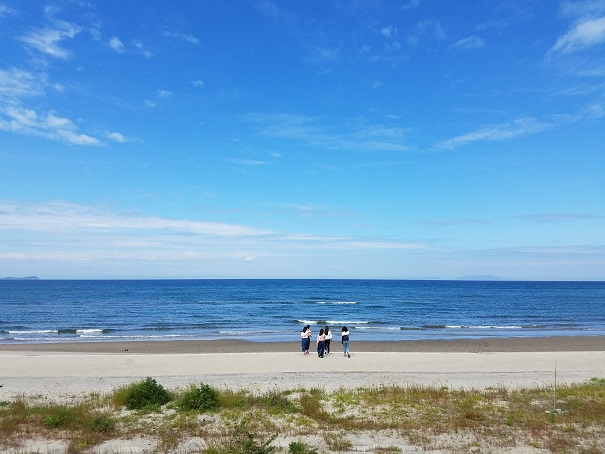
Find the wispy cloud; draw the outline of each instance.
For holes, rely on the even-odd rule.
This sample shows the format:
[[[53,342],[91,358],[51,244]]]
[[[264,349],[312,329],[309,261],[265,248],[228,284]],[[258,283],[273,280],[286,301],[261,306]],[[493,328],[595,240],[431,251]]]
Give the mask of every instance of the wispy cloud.
[[[435,149],[452,149],[475,142],[486,141],[496,141],[515,138],[537,133],[554,127],[556,125],[551,122],[545,122],[530,117],[518,119],[507,123],[499,124],[485,127],[472,132],[461,135],[442,141],[436,145]]]
[[[46,112],[25,106],[31,102],[30,98],[44,96],[48,88],[60,92],[64,89],[60,84],[51,83],[45,73],[32,72],[16,68],[5,70],[0,69],[0,130],[18,134],[33,135],[72,144],[85,146],[92,145],[103,145],[99,139],[90,135],[81,133],[75,123],[71,120],[61,116],[56,112],[51,110]]]
[[[395,37],[398,33],[397,28],[393,26],[385,26],[387,27],[382,27],[380,30],[380,35],[384,37],[385,38],[391,38]]]
[[[561,12],[564,16],[581,17],[600,15],[605,13],[605,3],[600,0],[566,0],[561,3]]]
[[[458,41],[449,46],[449,48],[454,49],[458,48],[461,49],[479,49],[485,47],[485,41],[481,38],[477,36],[469,36]]]
[[[0,69],[0,101],[4,104],[17,104],[19,99],[26,97],[37,96],[44,94],[44,87],[48,84],[46,75],[41,73],[34,73],[24,70],[16,68],[11,68],[7,70]]]
[[[593,19],[583,19],[574,24],[570,31],[558,38],[555,44],[551,47],[550,52],[553,53],[559,52],[563,54],[573,53],[582,49],[598,45],[605,42],[605,17]]]
[[[291,203],[283,205],[284,208],[297,216],[306,217],[319,217],[317,218],[335,217],[339,218],[346,217],[350,217],[354,214],[350,209],[329,207],[328,206],[299,203]]]
[[[36,29],[18,38],[22,42],[30,47],[54,58],[67,59],[71,53],[60,45],[65,39],[74,37],[82,30],[78,25],[64,21],[55,21],[55,28],[46,28]]]
[[[461,219],[455,219],[433,220],[427,220],[415,222],[414,225],[430,227],[444,227],[466,225],[472,225],[491,224],[491,222],[487,220],[482,219],[468,218],[463,218]]]
[[[152,53],[145,48],[142,42],[141,42],[137,40],[133,40],[131,44],[136,49],[147,59],[149,59],[152,57]]]
[[[34,135],[62,141],[77,145],[101,145],[100,141],[96,138],[85,134],[79,133],[78,129],[72,121],[64,117],[60,117],[54,112],[49,112],[40,116],[35,110],[19,107],[9,107],[0,109],[0,130],[17,133]]]
[[[357,120],[337,126],[327,124],[319,118],[302,115],[286,114],[248,114],[244,119],[258,126],[260,134],[268,137],[285,138],[309,144],[335,149],[342,149],[362,151],[409,151],[410,147],[405,144],[409,130],[404,128],[364,122]]]
[[[19,241],[0,244],[0,260],[42,260],[57,263],[63,262],[76,263],[85,261],[97,263],[104,262],[116,264],[126,260],[136,260],[140,264],[145,263],[177,261],[207,266],[207,260],[216,265],[216,260],[226,260],[230,263],[266,258],[282,260],[284,256],[295,256],[300,260],[300,252],[335,250],[344,252],[366,250],[413,250],[427,248],[424,242],[388,240],[381,239],[280,233],[265,229],[236,224],[175,219],[128,213],[116,213],[102,207],[81,205],[64,201],[54,201],[31,203],[0,199],[0,232],[10,232],[12,238],[24,238]],[[22,245],[35,240],[37,247],[34,252]]]
[[[149,216],[123,215],[114,213],[97,207],[85,206],[62,201],[26,204],[0,200],[0,230],[36,231],[49,233],[54,232],[68,232],[79,231],[94,232],[98,231],[111,232],[136,231],[186,233],[209,235],[232,236],[265,235],[271,233],[265,230],[232,224],[172,219]]]
[[[127,139],[121,134],[117,132],[109,132],[107,135],[109,139],[119,143],[123,143],[127,142]]]
[[[428,20],[417,23],[411,35],[409,35],[407,40],[409,44],[413,45],[417,45],[423,37],[427,37],[432,38],[436,40],[441,40],[445,39],[446,35],[445,29],[444,29],[439,21],[432,20]]]
[[[110,48],[119,53],[124,53],[125,49],[125,47],[121,40],[117,37],[113,36],[107,43]]]
[[[0,5],[0,17],[8,15],[13,15],[17,13],[16,10],[13,9],[5,5],[1,4]]]
[[[162,32],[163,36],[176,39],[182,41],[192,44],[197,44],[199,43],[199,39],[193,35],[191,34],[184,33],[178,32],[174,32],[166,30]]]
[[[586,220],[605,219],[605,216],[599,216],[592,214],[568,213],[542,213],[540,214],[533,214],[518,216],[520,219],[531,222],[538,223],[555,223],[572,221],[579,220]]]
[[[259,160],[241,159],[228,159],[228,161],[239,165],[246,166],[252,166],[250,167],[258,166],[262,166],[270,164],[270,162],[266,161]]]

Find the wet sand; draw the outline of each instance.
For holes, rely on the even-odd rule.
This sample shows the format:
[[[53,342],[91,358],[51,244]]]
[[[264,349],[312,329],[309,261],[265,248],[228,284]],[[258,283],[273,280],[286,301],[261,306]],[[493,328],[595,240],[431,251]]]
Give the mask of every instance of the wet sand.
[[[381,341],[351,341],[351,348],[357,352],[460,352],[478,353],[497,352],[561,352],[584,351],[605,351],[605,334],[601,336],[572,336],[520,338],[495,338],[443,340]],[[296,340],[289,342],[251,342],[235,339],[220,339],[217,340],[153,341],[86,342],[31,344],[0,344],[0,353],[5,351],[82,353],[125,353],[160,354],[206,353],[245,353],[300,352],[300,342]],[[332,340],[333,350],[339,350],[341,346],[339,338]]]

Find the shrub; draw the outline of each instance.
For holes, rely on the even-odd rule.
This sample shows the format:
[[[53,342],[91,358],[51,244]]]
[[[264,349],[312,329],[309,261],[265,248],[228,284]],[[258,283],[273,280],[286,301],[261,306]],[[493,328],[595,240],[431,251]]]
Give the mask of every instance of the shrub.
[[[277,436],[276,434],[264,442],[260,444],[255,441],[255,435],[248,433],[247,438],[244,442],[242,448],[242,454],[270,454],[275,451],[276,447],[271,445]]]
[[[192,385],[182,394],[178,400],[177,405],[181,410],[188,411],[192,410],[196,411],[203,412],[215,409],[218,405],[218,392],[206,384],[202,384],[198,387]]]
[[[272,391],[260,396],[256,399],[257,403],[263,406],[268,410],[280,413],[295,413],[299,411],[298,406],[293,402],[282,394],[276,391]]]
[[[229,440],[221,444],[212,444],[207,447],[204,452],[206,454],[271,454],[275,452],[276,447],[271,445],[277,436],[276,434],[265,441],[260,443],[256,441],[256,437],[254,434],[242,432],[241,429],[236,431]]]
[[[318,454],[317,449],[310,445],[304,442],[298,441],[294,441],[289,444],[289,454]]]
[[[44,424],[46,427],[53,428],[59,427],[66,424],[67,421],[64,415],[58,415],[54,414],[56,415],[51,415],[47,416],[44,420]]]
[[[114,428],[115,424],[114,420],[109,416],[97,416],[90,420],[89,424],[89,428],[96,432],[109,432]]]
[[[168,392],[162,385],[157,383],[155,379],[148,377],[139,382],[131,384],[120,390],[116,393],[119,398],[114,398],[114,401],[123,401],[127,408],[137,410],[156,407],[166,404],[170,401],[170,396]]]
[[[43,424],[47,427],[52,428],[62,427],[67,426],[75,422],[77,422],[80,417],[79,413],[77,408],[68,407],[62,406],[58,406],[49,408],[49,412],[43,420]]]

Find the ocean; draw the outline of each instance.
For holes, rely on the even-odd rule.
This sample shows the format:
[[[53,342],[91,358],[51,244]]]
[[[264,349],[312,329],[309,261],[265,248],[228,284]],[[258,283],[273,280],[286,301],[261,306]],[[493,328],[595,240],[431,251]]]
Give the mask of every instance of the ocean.
[[[345,325],[351,330],[351,340],[400,340],[605,335],[605,282],[547,282],[403,280],[238,280],[0,280],[0,344],[29,343],[153,340],[157,341],[232,338],[263,342],[297,341],[303,325],[309,324],[318,328],[328,324],[336,333]]]

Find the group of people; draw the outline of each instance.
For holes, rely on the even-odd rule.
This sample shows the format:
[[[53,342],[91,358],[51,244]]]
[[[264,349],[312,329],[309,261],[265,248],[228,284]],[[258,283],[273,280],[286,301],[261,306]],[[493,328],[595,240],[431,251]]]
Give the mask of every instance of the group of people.
[[[326,326],[320,330],[317,336],[317,353],[319,358],[324,358],[324,355],[330,354],[330,349],[332,337],[332,332],[328,326]],[[301,347],[304,355],[308,355],[312,336],[312,334],[310,325],[306,325],[301,332]],[[340,334],[343,351],[344,356],[350,358],[349,338],[350,334],[347,327],[343,326]]]

